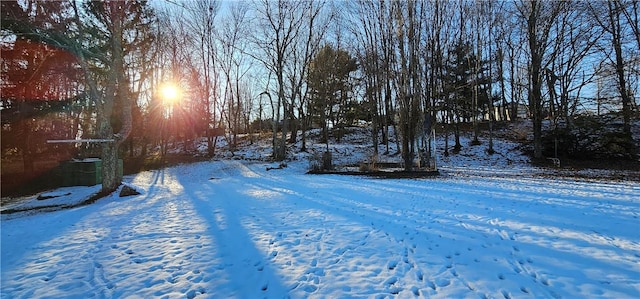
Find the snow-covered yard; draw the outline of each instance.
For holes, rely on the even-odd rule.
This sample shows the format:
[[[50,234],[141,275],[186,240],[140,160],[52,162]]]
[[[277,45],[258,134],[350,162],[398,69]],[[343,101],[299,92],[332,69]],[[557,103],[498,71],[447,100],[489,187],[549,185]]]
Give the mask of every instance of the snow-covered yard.
[[[511,168],[472,170],[461,167],[443,167],[441,177],[422,179],[381,179],[332,175],[305,175],[305,162],[290,163],[288,168],[267,171],[268,162],[226,160],[184,165],[125,177],[126,182],[144,194],[125,198],[109,197],[89,206],[32,215],[3,215],[1,242],[1,293],[3,298],[111,298],[118,297],[141,298],[163,297],[170,298],[378,298],[382,297],[491,298],[639,298],[640,294],[640,184],[630,181],[551,179],[529,174],[524,170]],[[72,199],[93,186],[57,189],[58,200]]]

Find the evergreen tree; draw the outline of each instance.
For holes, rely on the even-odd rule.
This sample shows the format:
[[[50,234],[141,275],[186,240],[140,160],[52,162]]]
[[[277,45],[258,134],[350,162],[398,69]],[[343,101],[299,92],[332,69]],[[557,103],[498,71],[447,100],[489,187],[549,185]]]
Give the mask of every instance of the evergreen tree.
[[[475,80],[476,72],[473,68],[476,64],[477,57],[474,53],[471,44],[460,41],[454,45],[453,50],[445,67],[445,89],[448,96],[448,102],[447,106],[450,116],[449,123],[454,125],[455,141],[454,150],[459,150],[462,146],[460,143],[459,123],[467,123],[478,116],[482,111],[479,107],[487,106],[489,100],[487,96],[487,90],[490,83],[490,77],[481,75],[486,71],[487,61],[479,61],[480,69],[478,73],[481,76]],[[473,99],[473,94],[474,84],[478,84],[478,102],[474,106]]]
[[[311,62],[307,79],[307,83],[310,91],[309,112],[310,117],[322,125],[324,142],[328,143],[328,125],[330,121],[334,126],[345,123],[345,113],[348,107],[351,90],[351,85],[350,74],[357,70],[358,66],[355,59],[345,50],[335,49],[329,45],[324,45]]]

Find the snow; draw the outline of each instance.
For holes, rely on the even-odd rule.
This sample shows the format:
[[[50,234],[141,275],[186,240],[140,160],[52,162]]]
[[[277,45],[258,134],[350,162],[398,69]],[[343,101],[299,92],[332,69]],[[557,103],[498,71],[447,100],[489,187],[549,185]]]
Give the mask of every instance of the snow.
[[[547,170],[528,166],[526,159],[514,154],[514,144],[498,140],[496,156],[471,155],[485,147],[465,147],[460,155],[440,160],[442,176],[417,179],[383,179],[358,176],[305,174],[308,154],[296,154],[284,169],[268,170],[279,165],[259,160],[260,154],[250,150],[234,153],[246,159],[226,159],[178,166],[124,177],[125,183],[143,193],[119,199],[116,194],[84,206],[52,212],[27,212],[1,215],[1,298],[10,298],[334,298],[594,298],[632,298],[640,296],[640,184],[631,180],[580,179],[555,176]],[[2,211],[48,204],[70,205],[81,201],[100,187],[66,187],[43,194],[51,199],[24,198],[2,205]],[[343,144],[335,145],[336,159],[350,163],[371,154]]]

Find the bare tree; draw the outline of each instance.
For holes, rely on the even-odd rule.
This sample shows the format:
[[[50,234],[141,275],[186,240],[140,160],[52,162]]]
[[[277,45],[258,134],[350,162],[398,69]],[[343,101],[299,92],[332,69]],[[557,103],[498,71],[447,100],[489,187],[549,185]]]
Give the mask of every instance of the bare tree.
[[[394,7],[397,3],[386,1],[364,1],[356,1],[352,9],[359,18],[353,20],[361,20],[352,23],[352,31],[360,42],[358,55],[366,81],[365,85],[374,111],[374,123],[372,133],[374,137],[374,150],[377,154],[378,141],[378,130],[380,130],[382,139],[380,143],[385,145],[385,155],[390,152],[390,130],[392,129],[399,151],[401,147],[395,119],[396,113],[396,86],[395,81],[397,76],[396,65],[398,59],[395,52],[397,45],[395,36],[396,24],[394,13]]]
[[[382,127],[384,132],[383,122],[384,112],[380,107],[384,107],[383,98],[384,86],[382,77],[383,75],[381,54],[379,49],[380,45],[380,33],[376,22],[380,22],[380,18],[375,15],[380,11],[374,8],[374,2],[370,1],[355,1],[351,7],[351,13],[357,17],[351,19],[350,29],[352,34],[357,40],[355,51],[361,70],[361,75],[363,76],[364,96],[368,104],[371,117],[372,126],[371,130],[372,136],[372,145],[375,157],[379,154],[379,132]]]
[[[159,55],[157,57],[157,63],[151,88],[154,97],[151,109],[152,117],[151,121],[158,131],[161,156],[165,157],[170,146],[175,147],[179,137],[185,133],[185,128],[179,125],[182,118],[191,116],[191,111],[187,112],[192,98],[181,97],[179,104],[163,97],[165,96],[159,91],[167,84],[177,85],[181,89],[186,89],[189,76],[189,63],[182,63],[191,59],[187,54],[189,52],[185,46],[190,44],[191,36],[186,28],[187,23],[182,20],[184,10],[177,15],[171,15],[166,11],[160,26],[160,34],[157,41],[161,46]]]
[[[605,2],[590,3],[589,6],[593,20],[606,34],[613,50],[613,54],[605,50],[606,59],[608,59],[614,67],[617,83],[618,92],[622,100],[622,110],[624,122],[623,129],[624,134],[631,136],[631,121],[633,100],[632,99],[631,90],[628,85],[628,71],[629,65],[627,62],[631,57],[628,56],[630,52],[625,52],[625,44],[628,43],[631,36],[626,28],[630,28],[638,41],[635,30],[637,30],[638,24],[634,24],[626,23],[625,20],[634,19],[626,15],[632,16],[633,14],[624,12],[631,10],[627,8],[637,8],[637,4],[620,0],[610,0]],[[637,22],[637,9],[634,16]],[[610,47],[603,47],[604,50]]]
[[[501,11],[503,16],[498,37],[500,47],[498,48],[500,60],[499,68],[503,69],[499,72],[502,77],[501,84],[502,84],[501,91],[504,95],[503,109],[504,119],[515,121],[520,113],[520,104],[524,104],[526,96],[525,91],[527,88],[527,68],[521,65],[519,59],[525,55],[526,49],[526,35],[522,34],[520,28],[514,24],[510,16],[513,15],[510,5],[503,5]],[[507,105],[507,97],[510,101]]]
[[[216,32],[216,18],[220,9],[220,2],[217,0],[202,0],[198,1],[189,1],[185,2],[187,14],[181,19],[186,26],[186,34],[190,36],[191,45],[194,49],[198,49],[194,53],[196,61],[199,61],[197,70],[201,73],[200,85],[202,90],[200,95],[202,98],[205,109],[205,120],[206,124],[205,133],[207,141],[208,154],[210,157],[214,155],[217,141],[217,136],[213,136],[212,129],[218,124],[218,120],[216,116],[217,98],[217,88],[216,84],[218,77],[216,66],[217,47],[214,39]]]
[[[427,57],[425,61],[428,66],[425,72],[425,77],[427,93],[427,101],[429,102],[430,110],[434,122],[437,120],[438,112],[440,113],[440,120],[443,124],[445,139],[444,155],[449,156],[449,125],[453,115],[449,92],[445,86],[445,62],[447,53],[451,47],[452,42],[449,37],[455,39],[455,34],[453,31],[453,23],[455,10],[446,10],[447,2],[439,1],[434,1],[428,18],[430,22],[427,33],[427,42],[425,52]]]
[[[621,3],[622,13],[624,16],[625,20],[632,32],[637,44],[638,49],[640,49],[640,1],[634,0],[622,0]]]
[[[223,98],[227,101],[224,110],[231,136],[230,141],[231,150],[237,148],[238,135],[244,126],[242,124],[245,112],[252,109],[246,106],[247,102],[246,97],[249,96],[243,82],[252,65],[245,54],[247,50],[247,38],[248,33],[247,26],[247,10],[242,2],[230,4],[229,13],[222,20],[222,25],[218,31],[216,37],[218,45],[218,63],[224,76],[224,85]]]
[[[277,124],[282,119],[282,133],[280,139],[276,138],[277,132],[274,126],[273,139],[273,159],[279,161],[286,158],[286,139],[289,127],[290,116],[292,115],[292,104],[287,100],[286,85],[286,69],[289,57],[301,33],[305,19],[304,8],[308,5],[307,1],[297,1],[279,0],[275,1],[261,0],[256,6],[256,21],[253,42],[262,53],[253,53],[253,58],[261,62],[269,71],[275,75],[277,88],[276,95],[276,119],[272,121]]]
[[[596,42],[602,35],[590,25],[586,15],[587,11],[576,7],[571,7],[559,14],[556,26],[557,35],[553,48],[557,50],[557,55],[545,72],[550,98],[550,116],[554,118],[561,118],[570,122],[578,104],[577,100],[583,87],[593,82],[595,73],[590,70],[586,69],[585,59],[594,52]]]
[[[399,58],[398,75],[396,83],[397,101],[398,101],[400,126],[402,135],[402,155],[405,169],[410,171],[413,167],[413,162],[416,152],[416,148],[415,143],[418,136],[418,130],[422,113],[422,83],[419,69],[420,59],[420,46],[422,27],[422,6],[416,1],[409,1],[405,3],[399,2],[395,2],[393,6],[395,31],[396,35],[395,37],[398,47]]]
[[[301,25],[299,37],[299,42],[295,43],[292,49],[290,61],[287,65],[287,77],[291,91],[289,95],[289,100],[292,106],[289,117],[294,122],[290,125],[292,130],[289,143],[294,143],[297,137],[297,130],[302,124],[303,134],[303,140],[302,151],[306,150],[306,139],[304,129],[306,131],[304,110],[307,105],[308,98],[307,93],[308,88],[305,85],[307,75],[309,71],[310,62],[318,51],[331,23],[335,21],[335,10],[331,7],[327,8],[326,1],[310,1],[302,8],[305,15],[305,21]],[[294,121],[296,109],[298,112],[298,121]]]
[[[569,5],[570,2],[558,1],[524,0],[516,4],[517,12],[518,10],[517,20],[522,20],[526,27],[524,31],[527,38],[530,62],[529,69],[529,78],[530,82],[528,95],[530,108],[533,122],[533,132],[534,154],[534,158],[542,158],[542,123],[544,116],[542,91],[543,87],[543,78],[544,70],[547,66],[549,62],[553,60],[557,52],[550,48],[553,36],[554,22],[556,22],[560,13]]]
[[[246,52],[266,67],[270,74],[275,76],[276,91],[273,137],[273,158],[280,161],[286,157],[286,149],[288,130],[293,129],[290,141],[295,141],[297,132],[297,126],[294,122],[298,111],[298,119],[304,115],[305,88],[304,84],[310,59],[317,50],[332,17],[331,13],[324,15],[325,1],[298,1],[280,0],[276,1],[262,0],[256,3],[256,23],[254,28],[258,29],[252,34],[252,41],[259,52],[253,51]],[[277,138],[277,123],[282,129],[281,136]]]

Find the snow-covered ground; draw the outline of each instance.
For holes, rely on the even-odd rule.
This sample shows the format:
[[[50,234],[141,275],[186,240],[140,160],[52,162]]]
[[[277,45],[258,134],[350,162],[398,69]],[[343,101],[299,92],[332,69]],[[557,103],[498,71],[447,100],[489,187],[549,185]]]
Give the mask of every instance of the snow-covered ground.
[[[480,298],[638,298],[640,294],[640,185],[637,181],[557,178],[537,175],[546,171],[528,166],[524,158],[509,153],[510,143],[498,142],[499,155],[483,158],[470,155],[442,159],[440,177],[421,179],[387,179],[334,175],[307,175],[304,155],[296,155],[285,169],[266,170],[278,164],[259,161],[228,159],[173,167],[125,177],[125,182],[143,194],[119,199],[116,194],[89,205],[54,212],[2,214],[1,231],[1,298],[383,298],[387,297]],[[3,205],[2,210],[37,205],[51,200],[58,204],[80,201],[99,187],[64,188],[43,194],[56,197],[44,200],[24,199]],[[342,154],[338,159],[350,160],[358,150],[337,145],[331,148]],[[250,151],[235,155],[258,155]]]

